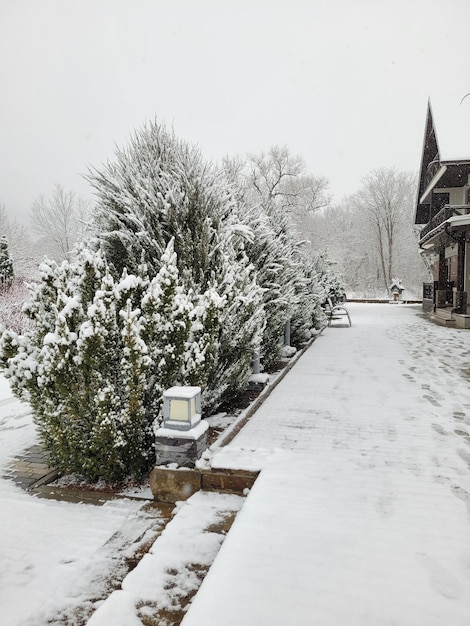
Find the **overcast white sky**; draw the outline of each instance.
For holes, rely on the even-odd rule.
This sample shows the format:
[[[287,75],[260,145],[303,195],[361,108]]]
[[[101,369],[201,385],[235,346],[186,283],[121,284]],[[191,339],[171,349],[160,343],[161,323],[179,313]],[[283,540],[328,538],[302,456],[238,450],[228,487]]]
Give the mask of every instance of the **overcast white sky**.
[[[0,0],[0,201],[10,215],[25,219],[35,198],[51,193],[54,182],[91,199],[91,190],[82,177],[89,165],[97,166],[113,157],[115,145],[123,146],[133,130],[154,117],[172,126],[179,137],[198,144],[206,158],[217,160],[222,156],[267,150],[272,144],[285,145],[304,158],[311,173],[327,176],[335,200],[360,188],[362,177],[375,167],[394,166],[400,170],[417,170],[421,154],[427,99],[434,90],[445,90],[457,103],[470,89],[470,0],[114,0]]]

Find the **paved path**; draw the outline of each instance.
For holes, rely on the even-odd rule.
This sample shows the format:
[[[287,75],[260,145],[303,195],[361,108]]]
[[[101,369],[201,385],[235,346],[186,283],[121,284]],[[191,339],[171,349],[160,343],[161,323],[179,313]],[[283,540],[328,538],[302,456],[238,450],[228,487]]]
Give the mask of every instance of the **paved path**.
[[[215,454],[213,465],[263,469],[184,621],[182,626],[256,626],[418,626],[470,626],[470,386],[470,331],[437,327],[421,317],[419,308],[401,305],[350,305],[354,327],[326,329],[228,447]]]

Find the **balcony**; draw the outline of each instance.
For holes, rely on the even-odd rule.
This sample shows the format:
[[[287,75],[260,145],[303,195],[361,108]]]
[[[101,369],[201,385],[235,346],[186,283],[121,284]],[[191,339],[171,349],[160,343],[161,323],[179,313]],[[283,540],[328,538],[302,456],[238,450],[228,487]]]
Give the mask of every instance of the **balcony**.
[[[422,245],[431,239],[433,234],[437,234],[445,229],[444,225],[451,217],[459,216],[470,215],[470,205],[445,205],[430,221],[426,226],[424,226],[420,233],[420,238],[419,243]]]

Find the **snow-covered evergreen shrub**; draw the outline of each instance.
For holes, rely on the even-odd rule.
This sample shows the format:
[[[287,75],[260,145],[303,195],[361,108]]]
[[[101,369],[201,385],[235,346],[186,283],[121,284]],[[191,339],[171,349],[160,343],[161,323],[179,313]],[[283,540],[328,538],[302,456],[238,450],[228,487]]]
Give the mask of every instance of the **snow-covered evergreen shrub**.
[[[95,189],[98,200],[95,217],[96,241],[103,250],[109,264],[119,272],[125,268],[132,273],[144,261],[152,278],[160,272],[162,252],[173,237],[179,271],[185,291],[189,295],[196,312],[204,301],[213,303],[209,313],[206,306],[200,319],[200,336],[192,342],[193,354],[182,367],[189,367],[189,363],[211,363],[210,372],[188,374],[189,379],[203,387],[202,401],[205,411],[212,410],[225,399],[240,392],[247,384],[252,353],[259,349],[260,333],[265,323],[262,290],[255,278],[255,270],[243,248],[252,231],[240,223],[237,200],[223,175],[203,160],[199,151],[180,140],[158,123],[149,123],[134,135],[125,149],[116,151],[115,159],[100,170],[92,170],[88,178]],[[208,352],[206,338],[212,347]],[[204,347],[196,348],[202,340]]]
[[[277,220],[273,213],[267,212],[261,204],[244,204],[243,209],[243,220],[252,227],[254,235],[246,244],[246,252],[256,271],[256,280],[262,291],[266,322],[260,343],[260,349],[264,367],[269,368],[281,358],[284,334],[284,325],[292,316],[294,302],[295,288],[293,283],[296,271],[293,260],[291,243],[285,229],[285,222],[281,219]]]
[[[174,238],[179,270],[185,279],[198,286],[206,284],[210,273],[210,255],[217,243],[217,233],[221,222],[230,210],[226,203],[223,181],[212,167],[204,162],[199,151],[178,138],[161,124],[150,122],[134,133],[125,149],[116,149],[115,159],[99,170],[94,168],[87,177],[95,190],[98,200],[94,216],[95,232],[106,258],[119,275],[125,267],[129,273],[135,273],[143,260],[147,265],[150,276],[155,276],[160,267],[160,259],[170,239]]]
[[[10,286],[12,282],[14,277],[13,262],[10,255],[9,251],[7,238],[3,235],[0,239],[0,290],[3,290]]]
[[[215,293],[209,292],[199,299],[197,308],[181,284],[172,239],[162,257],[160,271],[151,281],[144,266],[140,266],[138,275],[124,273],[119,280],[114,278],[100,252],[81,251],[75,263],[65,261],[59,266],[53,262],[42,264],[40,283],[31,287],[31,300],[25,309],[35,326],[22,335],[6,330],[0,339],[0,360],[17,396],[31,403],[39,433],[56,467],[66,472],[77,472],[91,479],[119,480],[129,475],[139,476],[148,470],[154,458],[152,424],[159,414],[162,390],[174,384],[192,384],[195,378],[206,380],[218,345],[210,333],[217,325],[204,326],[204,319],[216,316],[221,300]]]
[[[298,250],[298,260],[302,267],[302,271],[295,282],[296,286],[296,307],[293,314],[291,322],[291,342],[295,345],[303,344],[311,338],[314,330],[320,328],[324,322],[325,316],[322,307],[325,297],[325,291],[322,285],[315,260],[306,250]]]
[[[291,338],[294,344],[305,342],[312,336],[312,330],[321,328],[326,322],[324,306],[329,300],[334,305],[346,299],[343,283],[324,253],[315,254],[311,249],[305,248],[301,254],[303,269],[303,284],[300,282],[298,298],[299,304],[291,324]]]
[[[246,388],[246,384],[251,374],[251,366],[253,354],[259,351],[265,322],[265,315],[261,300],[262,294],[256,279],[256,274],[241,248],[238,262],[226,263],[219,278],[218,290],[223,303],[219,310],[219,335],[217,356],[210,371],[206,390],[203,396],[205,406],[208,411],[213,410],[224,401],[229,400]]]
[[[334,305],[345,300],[346,296],[344,281],[335,268],[335,264],[330,262],[325,252],[320,252],[312,256],[312,259],[319,281],[324,292],[324,298],[323,303],[327,302],[329,298]]]
[[[295,169],[288,167],[290,162],[286,152],[281,151],[288,160],[250,157],[248,164],[238,161],[225,161],[225,172],[239,196],[243,222],[252,228],[254,236],[246,246],[247,253],[256,270],[258,284],[263,288],[263,301],[266,314],[266,324],[262,339],[261,350],[264,367],[268,368],[276,363],[284,354],[283,345],[285,323],[290,321],[291,341],[296,344],[302,343],[311,338],[314,329],[321,326],[324,315],[321,308],[324,294],[314,256],[309,251],[306,242],[301,241],[292,216],[288,209],[291,195],[284,183],[292,179],[295,188]],[[272,157],[280,151],[272,151]],[[283,170],[284,164],[288,170]]]

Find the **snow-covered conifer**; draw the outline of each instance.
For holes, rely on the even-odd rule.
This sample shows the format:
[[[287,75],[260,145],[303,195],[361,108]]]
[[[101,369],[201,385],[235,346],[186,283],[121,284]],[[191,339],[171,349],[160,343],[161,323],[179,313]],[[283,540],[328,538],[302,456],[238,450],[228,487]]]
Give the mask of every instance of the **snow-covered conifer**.
[[[221,332],[221,324],[220,315],[225,309],[226,299],[220,296],[214,288],[210,287],[201,295],[191,294],[193,303],[190,318],[190,333],[187,341],[184,359],[182,367],[182,379],[186,384],[200,386],[204,391],[204,405],[207,409],[210,404],[210,397],[215,399],[216,405],[220,400],[218,393],[209,393],[207,390],[209,379],[216,363],[220,346],[219,339]]]
[[[44,263],[41,269],[41,283],[31,286],[31,300],[25,308],[34,324],[23,336],[5,330],[0,340],[0,363],[18,396],[30,401],[39,433],[56,467],[65,472],[77,472],[91,479],[103,478],[110,482],[132,475],[140,475],[150,468],[153,458],[153,422],[158,416],[163,389],[178,383],[195,384],[195,376],[206,387],[217,354],[219,331],[218,311],[225,301],[213,289],[199,297],[185,290],[177,266],[177,257],[171,239],[160,261],[160,270],[151,282],[143,264],[139,268],[139,275],[124,273],[116,280],[99,251],[81,250],[73,263]]]
[[[129,452],[139,446],[145,430],[136,420],[135,391],[129,369],[137,370],[137,354],[129,324],[120,314],[122,306],[115,283],[100,254],[82,250],[75,263],[44,263],[41,267],[41,282],[31,286],[30,303],[24,308],[34,324],[33,329],[22,335],[5,332],[0,341],[1,362],[16,394],[30,401],[40,435],[56,466],[66,472],[78,472],[92,479],[100,477],[115,480],[143,470],[142,458],[149,450],[141,450],[140,458]]]
[[[263,298],[266,315],[266,325],[263,335],[261,350],[264,367],[270,367],[280,358],[284,335],[284,326],[288,320],[291,326],[291,340],[295,343],[302,343],[311,337],[313,329],[319,326],[324,318],[321,308],[324,297],[324,290],[321,282],[322,274],[318,269],[315,261],[316,257],[301,240],[292,215],[292,200],[304,202],[304,196],[300,192],[308,179],[299,179],[301,160],[291,158],[287,149],[271,149],[268,155],[251,156],[246,160],[225,161],[225,171],[238,195],[243,222],[252,228],[254,235],[245,247],[250,260],[256,268],[259,285],[263,288]]]
[[[121,363],[123,409],[120,418],[120,438],[116,442],[116,446],[122,449],[123,462],[126,468],[132,468],[135,473],[139,475],[146,471],[153,460],[152,456],[154,439],[152,425],[154,416],[149,412],[149,408],[144,401],[149,383],[149,372],[151,365],[151,361],[146,343],[142,338],[142,317],[139,309],[133,309],[129,299],[120,314],[124,324],[121,332],[123,343]]]
[[[216,254],[223,258],[218,259],[217,292],[223,300],[223,304],[218,310],[218,314],[220,330],[217,357],[210,375],[206,392],[203,397],[205,406],[209,409],[214,409],[222,402],[232,398],[245,388],[251,372],[251,364],[254,353],[259,351],[266,322],[265,310],[263,304],[263,291],[258,283],[256,270],[245,252],[248,239],[237,214],[234,210],[219,234],[222,245],[217,249]]]
[[[0,239],[0,289],[4,289],[11,285],[14,275],[13,266],[13,262],[10,255],[9,251],[7,238],[3,235]]]
[[[175,238],[174,246],[178,255],[180,271],[189,272],[191,281],[198,284],[204,281],[208,267],[208,254],[216,228],[218,199],[211,194],[216,171],[203,161],[199,150],[180,140],[162,125],[152,122],[135,132],[125,149],[116,149],[115,159],[100,170],[93,168],[88,177],[98,196],[95,218],[96,234],[108,260],[120,275],[124,268],[135,274],[138,265],[143,260],[148,266],[150,276],[154,278],[160,267],[160,259],[170,239]]]
[[[151,362],[152,383],[146,398],[147,409],[152,411],[156,418],[160,409],[163,391],[167,388],[182,382],[181,375],[186,347],[186,343],[190,332],[192,303],[181,284],[177,264],[177,260],[172,238],[169,243],[161,259],[161,267],[155,278],[151,281],[148,289],[142,300],[142,336],[148,347],[148,352]]]
[[[172,240],[182,289],[190,296],[193,310],[188,312],[195,341],[189,341],[190,351],[183,360],[188,379],[204,387],[203,402],[206,407],[213,407],[230,393],[237,393],[246,387],[249,374],[246,362],[265,323],[264,309],[259,285],[254,278],[254,269],[242,248],[249,228],[248,224],[243,225],[237,215],[237,199],[223,174],[202,159],[199,150],[178,139],[161,125],[152,122],[134,134],[126,148],[116,152],[115,159],[100,170],[91,171],[89,177],[98,197],[95,219],[96,241],[102,248],[110,265],[119,271],[125,268],[134,273],[138,264],[146,262],[151,280],[156,278],[163,264],[165,248]],[[211,312],[203,312],[206,294],[213,289],[219,299],[216,307],[208,301]],[[167,351],[164,368],[172,368],[173,356]],[[173,297],[177,300],[175,312],[182,306],[177,288]],[[228,368],[229,354],[235,362]],[[203,328],[195,331],[201,323]]]

